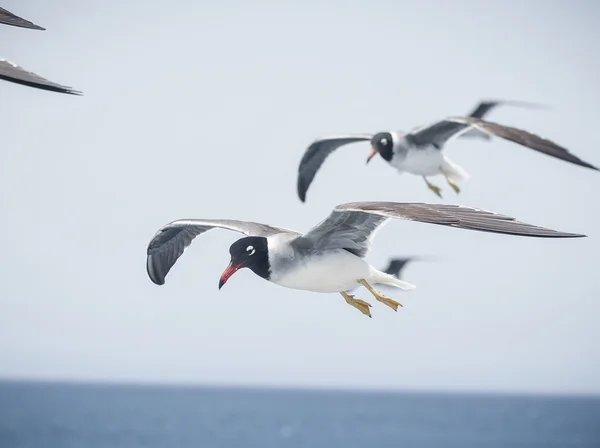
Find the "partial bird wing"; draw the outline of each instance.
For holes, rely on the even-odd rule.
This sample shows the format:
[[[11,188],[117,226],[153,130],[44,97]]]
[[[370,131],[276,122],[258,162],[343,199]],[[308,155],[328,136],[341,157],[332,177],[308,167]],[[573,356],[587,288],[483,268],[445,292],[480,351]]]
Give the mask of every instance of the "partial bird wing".
[[[383,272],[394,276],[400,279],[400,274],[406,265],[414,259],[412,258],[400,258],[396,259],[391,259],[387,268]]]
[[[236,231],[249,236],[267,236],[279,233],[297,233],[290,230],[253,222],[233,220],[213,220],[185,219],[171,222],[159,230],[149,243],[147,250],[147,272],[151,280],[158,285],[163,285],[167,274],[178,259],[197,236],[215,228],[221,228]]]
[[[0,58],[0,79],[19,84],[40,89],[62,93],[81,95],[82,93],[67,86],[61,85],[48,80],[34,73],[30,72],[11,62]]]
[[[31,29],[38,30],[44,30],[46,29],[16,15],[1,7],[0,8],[0,23],[13,26]]]
[[[468,115],[472,117],[481,119],[493,109],[499,106],[503,105],[507,105],[525,108],[538,109],[547,109],[548,106],[536,103],[520,101],[510,100],[484,100],[479,103]]]
[[[549,108],[545,105],[535,103],[510,100],[486,100],[481,102],[467,115],[471,117],[482,119],[493,109],[499,106],[505,105],[535,109],[545,109]],[[460,135],[461,138],[474,137],[482,138],[489,141],[492,137],[488,134],[477,129],[472,128]]]
[[[470,124],[453,121],[447,119],[443,119],[423,126],[412,129],[406,136],[406,139],[410,142],[418,146],[432,145],[441,150],[444,144],[466,132],[471,128]]]
[[[377,229],[391,218],[441,225],[472,230],[532,237],[560,238],[581,237],[585,235],[557,231],[517,221],[513,218],[495,213],[463,206],[453,205],[414,203],[376,202],[355,202],[336,206],[329,217],[293,242],[306,248],[312,247],[315,252],[326,250],[345,249],[360,257],[364,257],[370,248],[371,241]]]
[[[328,156],[338,148],[344,145],[364,141],[368,141],[372,138],[372,134],[350,134],[346,135],[340,135],[321,138],[313,142],[306,150],[302,158],[298,169],[297,190],[299,197],[303,203],[306,198],[306,193],[317,172]]]
[[[452,117],[445,120],[446,122],[455,123],[461,125],[467,125],[484,132],[516,143],[547,155],[581,166],[596,170],[599,170],[596,167],[582,160],[571,153],[566,149],[549,140],[523,130],[486,121],[472,117]]]

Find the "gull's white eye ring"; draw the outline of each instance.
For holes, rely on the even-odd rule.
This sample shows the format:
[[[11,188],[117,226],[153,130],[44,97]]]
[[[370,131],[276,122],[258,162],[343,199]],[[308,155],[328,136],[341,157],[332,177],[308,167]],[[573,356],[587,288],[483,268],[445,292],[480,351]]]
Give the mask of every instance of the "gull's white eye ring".
[[[253,255],[255,252],[254,246],[250,245],[246,248],[246,252],[249,252],[249,256]]]

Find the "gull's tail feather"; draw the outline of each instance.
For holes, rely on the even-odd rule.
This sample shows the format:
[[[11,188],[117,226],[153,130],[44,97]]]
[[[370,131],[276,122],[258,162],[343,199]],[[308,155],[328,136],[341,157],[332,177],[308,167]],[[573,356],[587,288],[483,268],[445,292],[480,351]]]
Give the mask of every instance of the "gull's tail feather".
[[[373,283],[378,284],[397,287],[403,290],[411,290],[416,288],[416,285],[403,280],[401,280],[392,275],[388,274],[382,272],[377,270],[373,270],[372,279]]]
[[[470,177],[468,173],[461,167],[451,161],[447,158],[444,158],[444,161],[441,167],[441,171],[453,182],[467,181]]]

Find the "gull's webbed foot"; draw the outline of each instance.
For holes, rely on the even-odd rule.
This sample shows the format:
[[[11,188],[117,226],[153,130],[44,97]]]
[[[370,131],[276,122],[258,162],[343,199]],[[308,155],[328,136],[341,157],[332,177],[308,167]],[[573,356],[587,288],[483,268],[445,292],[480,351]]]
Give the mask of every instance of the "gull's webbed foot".
[[[350,295],[345,292],[339,293],[344,297],[345,301],[350,305],[354,307],[364,314],[371,318],[371,314],[370,309],[371,305],[367,302],[360,299],[356,299],[353,295]]]
[[[398,307],[404,307],[401,303],[387,296],[376,290],[365,280],[362,279],[357,282],[362,285],[370,291],[377,300],[393,309],[395,311],[397,311]]]

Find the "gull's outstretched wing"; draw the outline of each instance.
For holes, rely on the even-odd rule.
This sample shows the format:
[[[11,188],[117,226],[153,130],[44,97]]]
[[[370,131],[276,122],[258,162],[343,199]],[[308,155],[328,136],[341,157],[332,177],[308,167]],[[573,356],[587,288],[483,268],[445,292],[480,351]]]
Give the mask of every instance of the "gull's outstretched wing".
[[[551,141],[526,131],[512,127],[507,126],[470,117],[452,117],[445,120],[454,123],[467,125],[484,132],[513,142],[550,156],[587,168],[598,170],[596,167],[582,160],[564,148]]]
[[[303,203],[306,198],[306,193],[317,172],[328,156],[338,148],[344,145],[364,141],[368,141],[372,138],[372,134],[350,134],[346,135],[340,135],[321,138],[313,142],[306,150],[302,158],[298,169],[297,190],[299,197]]]
[[[0,79],[19,84],[35,88],[56,92],[78,95],[82,95],[82,93],[69,87],[50,81],[11,62],[4,59],[0,58]]]
[[[480,231],[531,237],[560,238],[584,237],[585,235],[557,231],[517,221],[513,218],[492,212],[458,205],[429,204],[421,203],[370,202],[357,202],[338,205],[327,218],[304,235],[293,242],[307,250],[320,251],[338,249],[345,249],[363,258],[370,248],[371,241],[377,229],[389,219],[400,219]]]
[[[477,105],[468,115],[471,117],[478,118],[482,119],[486,115],[493,109],[499,106],[506,105],[534,109],[547,109],[548,106],[536,103],[520,101],[510,100],[484,100],[477,104]]]
[[[548,107],[544,105],[535,103],[521,101],[507,100],[485,100],[478,103],[474,109],[467,115],[476,118],[483,119],[489,112],[497,107],[506,105],[534,109],[547,109]],[[460,135],[461,138],[470,137],[478,137],[489,141],[491,137],[488,133],[472,128]]]
[[[0,8],[0,23],[13,26],[31,29],[38,30],[44,30],[46,29],[33,23],[20,17],[1,7]]]
[[[577,165],[597,170],[598,168],[582,160],[564,148],[551,141],[526,131],[512,127],[506,126],[472,117],[449,117],[430,125],[414,130],[406,136],[408,140],[418,145],[432,144],[440,149],[445,143],[471,129],[476,129],[487,134],[502,138],[545,154]]]
[[[249,236],[267,236],[278,233],[296,233],[290,230],[253,222],[233,220],[213,220],[185,219],[171,222],[159,230],[149,243],[147,250],[147,272],[151,280],[158,285],[164,284],[166,276],[177,260],[196,237],[215,228],[221,228],[236,231]]]

